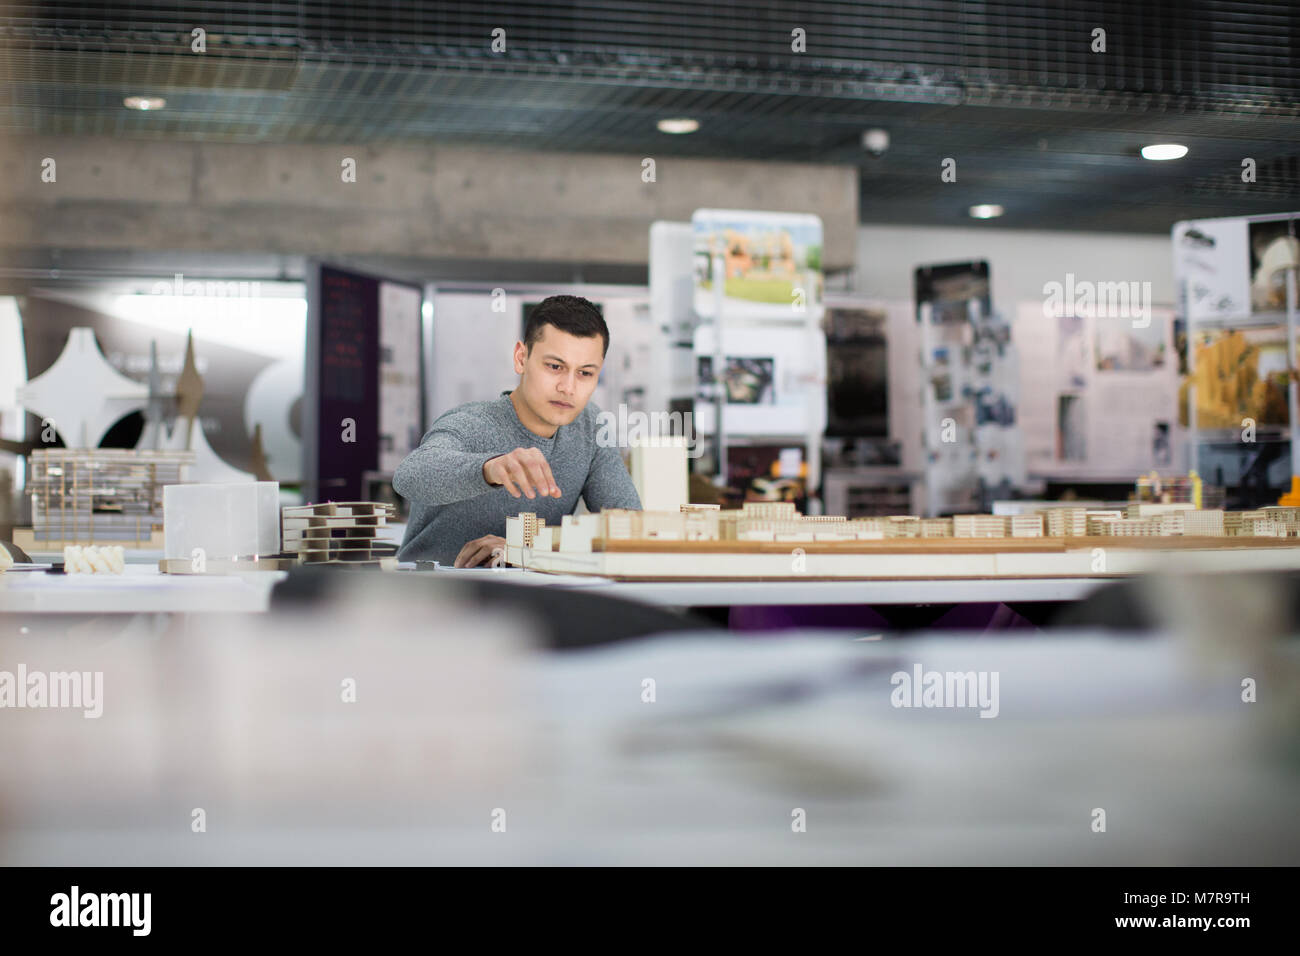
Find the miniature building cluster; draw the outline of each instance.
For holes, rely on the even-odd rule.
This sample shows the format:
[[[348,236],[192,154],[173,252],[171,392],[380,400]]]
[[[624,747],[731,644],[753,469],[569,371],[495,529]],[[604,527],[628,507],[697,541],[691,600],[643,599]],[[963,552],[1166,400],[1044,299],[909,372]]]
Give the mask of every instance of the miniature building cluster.
[[[713,505],[684,505],[679,512],[608,510],[599,513],[563,517],[560,528],[549,527],[532,512],[507,520],[507,547],[546,551],[581,552],[604,546],[605,542],[639,541],[718,542],[822,542],[875,541],[905,538],[947,538],[951,539],[1107,537],[1300,537],[1300,508],[1275,506],[1248,512],[1198,509],[1189,503],[1159,504],[1133,501],[1123,510],[1074,507],[1043,508],[1034,513],[1009,516],[978,514],[929,519],[910,516],[856,518],[799,515],[792,503],[746,503],[741,509],[724,511]]]

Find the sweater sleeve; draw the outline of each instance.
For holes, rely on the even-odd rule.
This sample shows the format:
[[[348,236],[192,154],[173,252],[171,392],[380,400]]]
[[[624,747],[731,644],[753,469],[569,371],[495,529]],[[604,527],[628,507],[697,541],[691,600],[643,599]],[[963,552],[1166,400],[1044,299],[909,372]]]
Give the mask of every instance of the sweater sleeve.
[[[497,455],[466,450],[470,446],[463,432],[452,422],[439,422],[434,425],[422,440],[420,445],[407,456],[395,471],[392,484],[395,491],[410,502],[431,506],[440,506],[477,497],[494,489],[483,478],[482,465]]]
[[[594,512],[609,508],[641,510],[642,506],[637,490],[617,448],[612,446],[598,446],[582,492],[582,497],[588,509]]]

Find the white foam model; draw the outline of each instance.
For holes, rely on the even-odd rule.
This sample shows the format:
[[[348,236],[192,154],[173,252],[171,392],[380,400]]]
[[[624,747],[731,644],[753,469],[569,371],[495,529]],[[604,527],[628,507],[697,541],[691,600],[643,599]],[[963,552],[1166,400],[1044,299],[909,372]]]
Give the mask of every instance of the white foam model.
[[[71,545],[64,548],[64,559],[65,573],[72,574],[78,573],[87,574],[122,574],[124,570],[124,548],[120,546],[79,546]]]
[[[72,328],[63,350],[50,368],[18,389],[17,402],[38,417],[51,420],[68,447],[96,448],[115,423],[130,412],[144,408],[148,400],[148,387],[119,374],[104,358],[91,328]]]
[[[631,475],[644,511],[676,511],[689,501],[686,437],[680,436],[660,436],[633,443],[630,450]]]
[[[239,482],[216,484],[182,484],[166,486],[164,490],[164,545],[166,558],[192,560],[196,549],[201,549],[204,560],[226,560],[253,555],[272,555],[280,552],[280,507],[278,482]]]

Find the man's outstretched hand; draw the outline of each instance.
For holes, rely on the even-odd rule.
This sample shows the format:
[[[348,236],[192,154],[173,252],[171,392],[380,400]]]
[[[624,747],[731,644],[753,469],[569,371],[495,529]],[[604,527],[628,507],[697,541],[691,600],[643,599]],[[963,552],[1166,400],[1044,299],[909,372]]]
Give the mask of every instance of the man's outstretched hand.
[[[477,567],[484,563],[504,565],[506,543],[504,538],[496,535],[488,535],[468,542],[461,550],[454,563],[455,568]]]
[[[562,493],[556,484],[549,463],[538,448],[520,447],[511,452],[489,460],[483,466],[483,475],[488,484],[504,486],[511,495],[517,498],[522,494],[528,498],[543,497],[561,497]]]

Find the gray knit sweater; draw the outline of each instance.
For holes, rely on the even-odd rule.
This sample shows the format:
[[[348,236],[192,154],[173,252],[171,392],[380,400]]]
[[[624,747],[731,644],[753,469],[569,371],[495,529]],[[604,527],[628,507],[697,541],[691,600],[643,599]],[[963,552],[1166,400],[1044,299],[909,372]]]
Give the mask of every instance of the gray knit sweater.
[[[617,447],[600,447],[596,441],[600,409],[590,402],[572,423],[559,427],[552,438],[543,438],[528,430],[519,419],[507,391],[495,400],[467,403],[442,414],[394,473],[393,488],[411,503],[411,514],[398,558],[404,561],[426,560],[451,565],[466,542],[490,534],[504,536],[506,517],[532,510],[549,525],[559,525],[561,516],[574,513],[580,496],[592,512],[608,508],[641,509],[639,497]],[[520,447],[537,447],[545,455],[563,497],[514,498],[502,487],[488,486],[481,471],[485,462]]]

